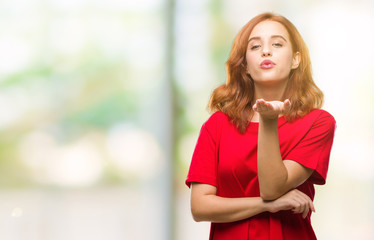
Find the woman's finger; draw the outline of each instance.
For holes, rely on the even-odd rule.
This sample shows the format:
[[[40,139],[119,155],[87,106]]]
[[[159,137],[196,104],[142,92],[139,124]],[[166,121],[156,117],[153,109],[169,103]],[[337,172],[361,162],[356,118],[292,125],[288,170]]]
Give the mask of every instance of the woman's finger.
[[[296,207],[294,212],[297,213],[303,213],[305,210],[305,202],[299,199],[296,199],[297,205],[297,207]]]
[[[301,196],[305,199],[306,202],[307,200],[309,210],[313,211],[314,213],[315,211],[315,210],[313,202],[310,198],[310,197],[303,193],[302,194]]]
[[[315,212],[315,208],[313,203],[311,200],[310,205],[310,209],[314,212]]]
[[[307,215],[310,209],[312,209],[313,205],[313,204],[310,198],[305,194],[299,191],[298,193],[297,191],[297,196],[296,196],[300,202],[302,206],[299,210],[299,213],[301,213],[303,218],[305,218]]]
[[[302,214],[302,216],[304,219],[307,215],[309,211],[309,208],[306,208]]]
[[[291,103],[289,99],[287,99],[282,103],[284,103],[284,107],[283,112],[288,111],[291,107]]]
[[[287,99],[283,102],[284,104],[284,106],[290,106],[291,104],[290,100],[288,99]]]

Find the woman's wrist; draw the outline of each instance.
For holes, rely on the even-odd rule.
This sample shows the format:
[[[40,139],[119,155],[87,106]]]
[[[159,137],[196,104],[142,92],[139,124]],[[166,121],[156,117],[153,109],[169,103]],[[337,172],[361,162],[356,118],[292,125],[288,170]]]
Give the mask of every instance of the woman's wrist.
[[[263,116],[262,117],[260,113],[259,120],[259,122],[263,124],[269,125],[269,126],[273,125],[278,126],[278,119],[279,119],[278,115],[273,117]]]
[[[271,201],[265,200],[261,198],[262,199],[263,207],[263,212],[271,212],[272,208],[272,202],[274,201]]]

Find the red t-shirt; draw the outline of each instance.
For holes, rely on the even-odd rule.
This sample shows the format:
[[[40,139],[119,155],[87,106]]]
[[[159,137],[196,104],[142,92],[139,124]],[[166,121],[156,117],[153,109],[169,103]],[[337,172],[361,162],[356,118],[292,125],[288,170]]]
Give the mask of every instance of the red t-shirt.
[[[202,126],[192,159],[186,183],[189,187],[192,181],[216,186],[218,196],[231,198],[248,197],[259,197],[260,193],[257,172],[257,153],[258,123],[250,123],[245,133],[240,134],[234,124],[230,122],[228,116],[221,112],[215,112]],[[314,184],[325,184],[335,127],[335,120],[327,111],[316,109],[303,117],[293,122],[287,122],[284,117],[280,117],[278,123],[280,148],[282,159],[292,160],[314,170],[310,178],[297,188],[306,194],[313,200],[314,196]],[[304,220],[300,214],[294,214],[290,211],[280,211],[276,213],[264,212],[244,220],[227,223],[211,223],[210,240],[245,240],[249,239],[264,240],[301,240],[316,239],[310,220],[310,211]]]

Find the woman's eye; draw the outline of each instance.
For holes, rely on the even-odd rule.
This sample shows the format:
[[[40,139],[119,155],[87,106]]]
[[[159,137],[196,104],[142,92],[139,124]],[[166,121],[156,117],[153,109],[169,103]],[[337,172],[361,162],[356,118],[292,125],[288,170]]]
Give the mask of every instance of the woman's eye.
[[[254,45],[249,49],[254,50],[255,50],[259,48],[261,46],[259,45]]]
[[[278,47],[282,47],[284,45],[280,43],[274,43],[273,46]]]

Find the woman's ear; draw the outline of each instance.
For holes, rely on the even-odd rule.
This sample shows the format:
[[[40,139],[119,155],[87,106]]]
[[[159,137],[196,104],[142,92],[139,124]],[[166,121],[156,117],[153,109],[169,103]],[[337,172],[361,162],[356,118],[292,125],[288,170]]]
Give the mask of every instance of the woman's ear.
[[[294,55],[292,62],[292,66],[291,69],[295,69],[298,68],[300,62],[301,56],[300,52],[296,52]]]

